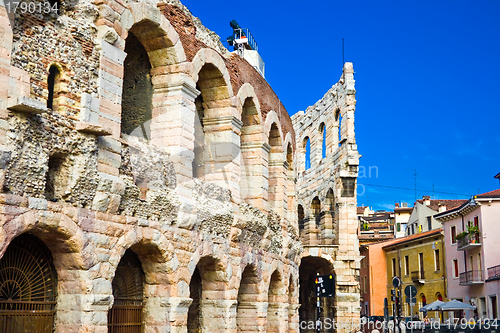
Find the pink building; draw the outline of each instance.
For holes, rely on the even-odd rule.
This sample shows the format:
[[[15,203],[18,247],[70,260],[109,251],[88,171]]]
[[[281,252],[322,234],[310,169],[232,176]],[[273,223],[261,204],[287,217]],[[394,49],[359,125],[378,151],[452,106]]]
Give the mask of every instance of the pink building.
[[[496,319],[499,315],[500,279],[500,189],[478,195],[456,208],[434,215],[434,218],[443,224],[445,243],[445,251],[447,271],[447,291],[449,299],[457,299],[476,306],[477,310],[465,312],[465,318],[474,318],[472,317]]]

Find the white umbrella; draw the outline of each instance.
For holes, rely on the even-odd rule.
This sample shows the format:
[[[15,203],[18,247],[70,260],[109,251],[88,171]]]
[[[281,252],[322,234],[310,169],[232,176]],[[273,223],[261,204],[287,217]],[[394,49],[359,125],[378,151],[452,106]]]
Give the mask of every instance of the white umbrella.
[[[437,308],[442,311],[447,311],[464,310],[468,310],[475,309],[475,307],[457,300],[453,300],[448,302],[441,305],[438,305]]]
[[[441,305],[445,304],[445,303],[439,300],[437,300],[433,302],[419,309],[421,310],[418,311],[422,312],[433,311],[437,311],[438,309],[437,307]]]

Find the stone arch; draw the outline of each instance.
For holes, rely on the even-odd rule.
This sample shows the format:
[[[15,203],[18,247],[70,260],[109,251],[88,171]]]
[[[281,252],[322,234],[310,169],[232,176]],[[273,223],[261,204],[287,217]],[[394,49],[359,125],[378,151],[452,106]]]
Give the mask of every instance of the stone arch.
[[[300,233],[304,230],[305,226],[306,219],[305,216],[305,212],[303,206],[304,205],[299,204],[297,210],[298,225],[299,233]]]
[[[343,139],[342,112],[340,109],[336,109],[334,112],[335,118],[334,117],[335,122],[335,126],[333,127],[336,134],[333,136],[335,137],[337,142],[337,147]]]
[[[75,319],[80,318],[83,312],[83,307],[88,306],[81,301],[68,309],[63,302],[77,294],[87,294],[85,281],[89,281],[89,269],[97,264],[98,260],[95,255],[94,245],[86,236],[76,223],[66,216],[61,214],[46,211],[30,210],[6,222],[0,229],[0,258],[2,257],[11,241],[16,237],[24,233],[29,233],[37,237],[51,252],[58,279],[57,288],[55,327],[61,330],[68,329],[76,329],[80,326],[75,324]]]
[[[285,184],[286,176],[286,168],[284,167],[285,157],[283,146],[283,137],[277,122],[273,122],[270,126],[267,136],[268,136],[268,143],[271,148],[269,153],[268,162],[268,172],[269,208],[274,210],[279,214],[283,216],[286,205],[286,197],[285,193],[286,183]]]
[[[188,332],[208,332],[215,328],[224,328],[224,321],[215,323],[211,319],[213,313],[228,313],[227,303],[219,301],[226,299],[226,294],[228,287],[228,282],[230,277],[227,273],[228,264],[217,257],[214,253],[205,255],[201,253],[196,258],[196,264],[190,277],[189,290],[189,296],[192,301],[188,309],[188,315],[187,319],[188,325]]]
[[[13,332],[17,330],[24,331],[29,331],[31,327],[36,327],[38,332],[53,332],[55,305],[57,301],[57,274],[50,251],[40,239],[25,232],[13,239],[0,259],[0,297],[1,301],[0,322],[3,332]]]
[[[166,311],[155,311],[163,299],[171,297],[171,291],[169,287],[171,283],[171,279],[168,273],[172,272],[177,268],[178,262],[172,245],[160,231],[146,228],[142,229],[136,228],[122,235],[115,244],[110,254],[109,263],[111,266],[109,276],[103,276],[109,289],[110,295],[112,289],[111,285],[120,262],[128,250],[132,251],[137,255],[144,274],[144,285],[143,322],[145,331],[154,330],[164,326],[167,321],[169,313]],[[165,288],[157,288],[158,285],[168,286]]]
[[[242,108],[240,113],[243,113],[243,107],[247,99],[250,98],[252,99],[256,109],[257,115],[258,124],[263,124],[263,120],[259,100],[254,90],[253,86],[249,83],[246,83],[242,85],[238,91],[237,96],[239,103]],[[240,117],[240,120],[244,121]]]
[[[282,132],[281,131],[281,126],[278,115],[277,114],[274,110],[272,110],[266,115],[266,119],[264,125],[264,134],[265,132],[267,138],[269,138],[270,133],[272,125],[276,124],[280,134],[281,139],[282,138],[284,137]]]
[[[23,233],[29,232],[39,238],[50,250],[54,258],[54,265],[57,270],[67,269],[83,270],[88,269],[97,263],[97,259],[93,254],[93,245],[77,224],[70,219],[69,217],[55,213],[44,212],[44,214],[36,210],[31,210],[12,219],[4,224],[0,230],[0,257],[4,253],[6,248],[12,239]]]
[[[237,296],[237,307],[236,320],[237,332],[253,332],[258,331],[259,322],[256,320],[259,316],[259,312],[262,301],[262,294],[261,278],[259,278],[259,271],[253,263],[247,263],[240,272],[240,281]]]
[[[302,141],[303,160],[304,162],[301,167],[302,171],[305,171],[311,168],[312,164],[311,165],[312,159],[311,161],[312,153],[312,147],[311,140],[309,136],[305,136],[303,140]]]
[[[240,193],[242,201],[257,206],[262,206],[255,202],[261,197],[262,188],[254,185],[262,182],[263,175],[262,168],[262,154],[256,154],[256,151],[262,151],[265,141],[263,135],[263,124],[260,108],[260,104],[252,86],[246,82],[240,89],[237,96],[239,104],[241,110],[240,117],[242,124],[240,138],[241,159],[240,160]]]
[[[154,68],[176,64],[186,61],[184,49],[177,33],[168,20],[161,13],[158,8],[152,6],[145,3],[133,3],[123,12],[120,18],[120,22],[123,27],[128,33],[135,24],[144,24],[144,31],[137,36],[146,49],[148,53],[152,67]],[[104,36],[110,32],[106,31],[99,34]]]
[[[144,3],[133,3],[128,6],[118,18],[119,24],[123,29],[116,30],[105,25],[98,27],[97,38],[101,40],[102,46],[101,56],[111,63],[116,63],[124,69],[123,76],[116,74],[114,69],[101,71],[100,79],[107,83],[109,93],[100,100],[108,99],[107,103],[101,103],[114,118],[117,111],[112,105],[120,104],[120,122],[113,133],[116,138],[122,134],[138,136],[148,140],[152,139],[157,140],[161,137],[157,130],[152,124],[152,118],[157,117],[164,113],[160,102],[163,92],[160,88],[164,88],[166,80],[158,77],[164,75],[172,75],[173,70],[168,67],[186,61],[186,57],[179,36],[168,20],[161,13],[158,8]],[[134,84],[138,78],[139,85]]]
[[[113,274],[120,261],[127,249],[132,249],[138,255],[146,275],[146,283],[156,283],[150,279],[153,274],[160,272],[172,272],[178,266],[178,261],[172,244],[160,231],[152,229],[141,230],[140,228],[134,228],[121,236],[112,248],[108,262],[113,267],[111,274]],[[156,276],[153,278],[162,278],[162,281],[156,281],[159,283],[172,283],[168,275],[164,274],[161,276]],[[104,277],[111,280],[113,275],[109,275]]]
[[[318,151],[322,154],[318,156],[320,161],[328,155],[327,148],[327,127],[325,122],[321,122],[318,129],[320,138],[319,142],[321,142],[321,150]]]
[[[300,280],[299,302],[301,305],[299,312],[300,322],[305,321],[307,322],[316,320],[316,292],[315,279],[317,275],[334,275],[334,269],[331,261],[321,256],[313,256],[308,253],[304,253],[299,266],[299,282]],[[332,313],[333,305],[333,298],[327,297],[322,298],[321,309],[322,307],[321,320],[328,318],[335,318]],[[327,332],[334,332],[328,330]]]
[[[238,113],[233,104],[233,92],[228,71],[221,55],[212,49],[205,48],[198,51],[192,62],[192,77],[196,85],[196,89],[201,92],[195,100],[196,111],[194,128],[195,140],[193,167],[193,176],[204,180],[218,182],[222,179],[224,184],[228,184],[229,180],[224,168],[229,164],[235,164],[240,150],[239,142],[233,141],[233,134],[240,135],[241,125]]]
[[[272,273],[269,279],[268,297],[267,318],[266,332],[283,332],[286,327],[287,316],[285,312],[287,308],[286,285],[283,278],[283,273],[279,269],[275,269]]]
[[[64,84],[67,80],[65,76],[65,71],[62,65],[57,62],[53,62],[48,66],[47,71],[48,72],[47,79],[47,88],[48,92],[47,101],[47,107],[53,111],[60,111],[59,107],[61,103],[61,96],[65,89],[63,89]]]
[[[214,50],[209,48],[204,48],[199,50],[195,56],[192,61],[192,78],[194,82],[198,82],[199,78],[200,70],[207,64],[212,64],[220,72],[224,82],[223,83],[227,88],[227,92],[228,98],[233,96],[233,92],[229,73],[225,64],[224,60],[220,54]]]

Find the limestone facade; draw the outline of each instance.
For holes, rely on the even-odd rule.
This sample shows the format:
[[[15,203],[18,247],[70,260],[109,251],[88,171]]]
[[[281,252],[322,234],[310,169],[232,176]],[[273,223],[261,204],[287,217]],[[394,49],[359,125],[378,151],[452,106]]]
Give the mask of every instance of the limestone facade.
[[[359,271],[355,186],[358,156],[354,138],[354,85],[352,64],[345,64],[343,78],[312,109],[291,118],[268,84],[245,60],[225,50],[214,33],[208,30],[178,1],[169,2],[108,0],[104,1],[52,2],[60,6],[58,13],[8,13],[6,4],[0,0],[0,208],[0,268],[12,268],[1,258],[17,254],[11,244],[29,243],[32,236],[41,241],[37,248],[47,248],[47,261],[56,276],[52,327],[55,332],[112,332],[109,314],[121,300],[118,277],[126,279],[127,272],[136,271],[135,287],[139,287],[139,324],[143,332],[299,332],[299,268],[302,258],[318,258],[337,278],[334,316],[346,319],[359,319],[359,300],[357,275]],[[321,165],[318,155],[314,160],[314,172],[301,170],[304,135],[314,138],[317,120],[322,118],[329,133],[328,156]],[[311,222],[299,232],[298,204],[311,216],[311,199],[317,196],[320,201],[321,221],[319,229]],[[343,118],[341,143],[335,141],[333,113],[339,110]],[[0,294],[5,302],[31,300],[14,295]]]
[[[345,63],[340,80],[319,101],[304,112],[298,112],[292,116],[297,145],[297,174],[296,191],[299,234],[304,247],[300,269],[300,286],[304,285],[315,275],[333,274],[336,278],[335,295],[333,299],[323,298],[322,303],[322,318],[334,318],[338,324],[355,323],[359,322],[359,274],[360,264],[356,199],[356,180],[358,173],[359,158],[354,131],[355,100],[354,73],[352,63]],[[316,299],[300,292],[300,320],[312,321],[315,317],[314,306]]]

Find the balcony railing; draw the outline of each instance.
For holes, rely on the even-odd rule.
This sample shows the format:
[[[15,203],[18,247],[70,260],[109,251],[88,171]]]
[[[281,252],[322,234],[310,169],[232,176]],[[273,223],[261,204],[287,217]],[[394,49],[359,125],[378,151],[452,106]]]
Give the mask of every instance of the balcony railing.
[[[471,235],[467,234],[464,238],[460,239],[457,240],[457,250],[461,251],[464,250],[469,250],[479,246],[481,246],[479,235],[480,234],[475,234]]]
[[[415,271],[411,272],[411,278],[413,282],[425,283],[424,282],[425,280],[424,271]]]
[[[472,270],[462,273],[460,273],[459,277],[459,281],[460,285],[464,285],[481,284],[484,282],[483,277],[482,271],[480,270]]]
[[[488,271],[488,280],[499,280],[500,278],[500,265],[496,265],[498,266],[494,266],[487,269]]]

